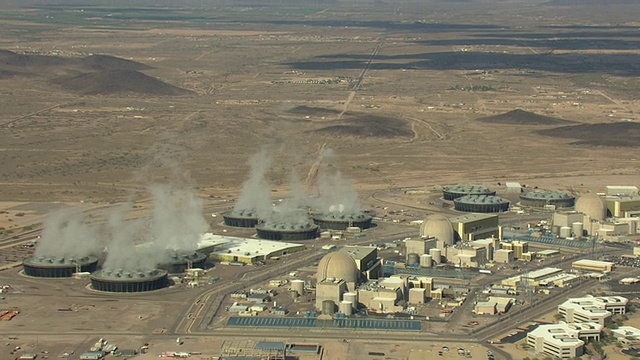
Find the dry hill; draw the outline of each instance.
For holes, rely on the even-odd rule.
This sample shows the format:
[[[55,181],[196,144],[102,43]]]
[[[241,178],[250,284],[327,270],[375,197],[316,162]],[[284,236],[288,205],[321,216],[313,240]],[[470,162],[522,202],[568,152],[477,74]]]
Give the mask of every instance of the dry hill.
[[[640,123],[628,122],[618,122],[614,123],[584,124],[560,127],[552,129],[541,130],[536,133],[547,136],[563,138],[576,139],[572,144],[580,145],[601,146],[630,147],[640,147]]]
[[[540,115],[520,109],[516,109],[503,114],[478,118],[477,120],[488,123],[522,125],[558,125],[575,123],[572,121]]]

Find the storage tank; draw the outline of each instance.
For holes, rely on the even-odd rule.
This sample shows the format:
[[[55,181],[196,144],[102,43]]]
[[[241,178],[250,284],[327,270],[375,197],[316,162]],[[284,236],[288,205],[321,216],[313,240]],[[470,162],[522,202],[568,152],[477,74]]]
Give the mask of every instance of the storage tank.
[[[345,315],[345,316],[349,316],[353,315],[353,303],[349,301],[344,300],[340,303],[339,307],[339,311]]]
[[[344,301],[348,301],[351,302],[354,309],[354,310],[357,309],[358,299],[358,294],[353,292],[346,292],[348,293],[344,293],[343,296]]]
[[[429,255],[431,255],[433,260],[436,264],[440,264],[442,260],[442,253],[441,249],[434,248],[429,250]]]
[[[295,290],[291,289],[289,292],[290,296],[292,299],[296,299],[299,295],[299,293]]]
[[[560,225],[552,225],[551,231],[553,235],[559,236],[560,234]]]
[[[419,264],[420,258],[418,254],[414,253],[411,253],[407,255],[407,265],[417,265]]]
[[[432,263],[433,259],[432,256],[428,254],[425,254],[420,256],[420,267],[427,268],[432,267]]]
[[[571,237],[571,231],[572,231],[571,227],[564,226],[560,228],[560,232],[559,236],[562,238],[566,238]]]
[[[296,279],[291,281],[291,289],[292,291],[296,291],[299,296],[305,295],[304,294],[304,288],[305,282],[302,280]]]
[[[335,313],[335,304],[333,300],[324,300],[322,303],[322,311],[323,315],[329,315],[333,316]]]
[[[582,237],[584,233],[584,226],[582,222],[576,222],[572,223],[572,231],[575,237]]]

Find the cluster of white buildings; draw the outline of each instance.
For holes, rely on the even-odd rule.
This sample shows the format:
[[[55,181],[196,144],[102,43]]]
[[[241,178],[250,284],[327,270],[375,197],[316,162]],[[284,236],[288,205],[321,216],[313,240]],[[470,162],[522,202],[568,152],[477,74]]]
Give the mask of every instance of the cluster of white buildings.
[[[571,358],[583,355],[585,342],[592,340],[598,342],[605,323],[613,314],[626,314],[628,299],[620,296],[603,296],[599,297],[587,296],[580,298],[570,298],[558,306],[558,313],[562,315],[565,321],[557,324],[546,324],[540,325],[527,334],[527,342],[536,352],[561,358]],[[640,340],[640,331],[634,328],[630,328],[624,331],[616,330],[623,334],[632,334],[628,336],[637,336]]]

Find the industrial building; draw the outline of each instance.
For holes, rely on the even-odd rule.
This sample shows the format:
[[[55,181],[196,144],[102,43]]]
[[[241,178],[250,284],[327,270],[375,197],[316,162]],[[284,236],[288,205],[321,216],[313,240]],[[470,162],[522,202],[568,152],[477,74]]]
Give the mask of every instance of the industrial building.
[[[24,274],[29,276],[51,278],[57,278],[72,277],[74,273],[87,272],[94,272],[97,268],[98,258],[91,256],[84,256],[86,257],[75,258],[71,257],[67,258],[43,257],[33,257],[24,259],[22,263]]]
[[[460,197],[454,200],[454,206],[456,210],[465,212],[488,213],[506,212],[509,208],[509,201],[497,196],[479,195],[465,195],[467,196]]]
[[[609,272],[613,270],[615,264],[611,262],[591,260],[587,259],[584,259],[572,262],[572,268],[576,270],[584,271],[603,272]]]
[[[640,214],[640,196],[636,193],[633,197],[629,196],[607,196],[604,200],[606,205],[607,213],[609,217],[623,218],[638,217]]]
[[[640,194],[639,190],[637,186],[605,186],[607,196],[635,196],[640,195]]]
[[[268,240],[285,241],[290,241],[309,240],[317,238],[319,235],[319,227],[311,223],[292,224],[284,222],[265,222],[256,225],[257,234],[259,238]]]
[[[499,263],[510,263],[514,261],[514,255],[513,250],[501,249],[494,251],[494,259],[493,257],[494,262]]]
[[[217,261],[240,262],[247,264],[251,264],[271,258],[288,254],[304,250],[305,246],[301,244],[257,239],[253,239],[215,235],[211,233],[206,233],[201,238],[198,244],[198,252],[209,254],[210,258]]]
[[[524,241],[515,240],[510,242],[505,241],[500,243],[501,249],[512,250],[514,258],[519,260],[523,259],[523,254],[524,254],[529,252],[528,242]]]
[[[428,254],[430,249],[437,248],[437,239],[434,237],[428,237],[424,238],[412,238],[404,240],[405,248],[405,253],[408,261],[409,254],[414,254],[419,257],[423,255]],[[410,263],[407,261],[408,265]]]
[[[604,325],[605,321],[614,314],[625,314],[628,301],[626,297],[616,296],[599,297],[587,296],[582,298],[571,298],[558,306],[558,313],[564,317],[566,322],[577,322],[575,323],[591,322]]]
[[[362,246],[345,246],[340,251],[348,254],[354,261],[361,275],[368,280],[381,278],[382,274],[382,264],[378,256],[378,251],[376,247]]]
[[[624,342],[622,343],[629,342],[636,342],[640,341],[640,330],[634,327],[628,326],[621,326],[616,329],[611,329],[613,336],[619,341]]]
[[[489,238],[493,237],[500,238],[500,229],[498,223],[498,215],[492,214],[465,214],[448,219],[451,224],[453,229],[455,241],[466,240],[470,241],[473,240]]]
[[[109,292],[125,292],[127,293],[151,291],[161,289],[169,285],[168,280],[168,274],[166,270],[156,269],[139,269],[131,271],[120,269],[103,269],[90,275],[91,285],[94,290]]]
[[[335,306],[344,300],[343,295],[348,292],[354,292],[361,278],[361,276],[355,261],[347,252],[338,251],[332,252],[324,256],[319,263],[317,272],[316,295],[316,309],[321,310],[324,312],[328,310],[330,302]]]
[[[445,200],[454,200],[461,197],[469,195],[495,195],[497,192],[493,191],[486,187],[481,185],[459,184],[443,188],[443,196]]]
[[[531,286],[540,286],[540,282],[544,281],[544,280],[555,276],[564,273],[563,269],[550,267],[546,267],[537,270],[526,272],[521,275],[521,280],[522,282]]]
[[[367,229],[371,227],[372,223],[372,216],[362,212],[352,214],[334,211],[335,212],[321,213],[313,216],[313,221],[320,229],[341,230],[347,230],[348,228],[357,227],[361,229]]]
[[[560,191],[534,190],[519,196],[521,205],[530,207],[543,208],[551,205],[556,208],[569,208],[574,206],[575,202],[575,197],[566,192]]]
[[[474,245],[468,242],[464,243],[459,243],[445,249],[446,251],[446,257],[448,262],[458,267],[467,268],[476,268],[484,266],[487,262],[486,247]]]
[[[594,340],[598,341],[602,330],[602,326],[594,323],[569,324],[565,323],[558,324],[543,324],[538,326],[527,334],[527,344],[536,351],[535,352],[564,359],[578,357],[583,354],[585,341]]]
[[[506,313],[510,309],[514,302],[514,298],[504,297],[489,297],[484,301],[478,301],[474,309],[475,314],[480,315],[489,315],[502,314]]]
[[[254,210],[233,210],[233,211],[222,214],[224,223],[225,225],[235,227],[249,228],[254,227],[258,225],[259,221],[258,217]]]

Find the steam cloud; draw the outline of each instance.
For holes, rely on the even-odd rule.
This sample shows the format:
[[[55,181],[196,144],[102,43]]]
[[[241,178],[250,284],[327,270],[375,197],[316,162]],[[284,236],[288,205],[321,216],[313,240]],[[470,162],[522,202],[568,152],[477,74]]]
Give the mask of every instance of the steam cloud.
[[[236,214],[253,214],[262,219],[268,218],[271,214],[272,210],[271,201],[271,191],[270,186],[266,178],[267,173],[272,163],[272,158],[268,156],[266,150],[262,151],[251,157],[248,163],[250,167],[250,172],[249,177],[244,183],[240,194],[233,211]]]
[[[98,255],[101,249],[101,242],[95,229],[87,224],[83,215],[66,209],[56,211],[44,221],[42,234],[37,244],[34,256],[59,257],[61,258],[80,257],[91,255]]]

